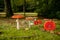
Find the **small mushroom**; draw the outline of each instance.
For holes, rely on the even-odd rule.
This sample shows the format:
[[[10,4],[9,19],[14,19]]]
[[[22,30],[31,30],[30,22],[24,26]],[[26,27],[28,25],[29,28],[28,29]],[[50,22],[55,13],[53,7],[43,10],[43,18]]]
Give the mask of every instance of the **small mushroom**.
[[[28,20],[29,27],[30,29],[30,27],[33,23],[30,22],[30,20],[33,20],[33,17],[26,17],[27,22]]]
[[[23,18],[25,17],[22,15],[13,15],[12,18],[16,19],[17,24],[17,28],[19,31],[19,17],[20,19]]]
[[[42,24],[42,21],[39,19],[37,20],[38,24]]]
[[[43,23],[42,22],[39,18],[38,20],[35,20],[34,23],[35,25],[39,25]]]

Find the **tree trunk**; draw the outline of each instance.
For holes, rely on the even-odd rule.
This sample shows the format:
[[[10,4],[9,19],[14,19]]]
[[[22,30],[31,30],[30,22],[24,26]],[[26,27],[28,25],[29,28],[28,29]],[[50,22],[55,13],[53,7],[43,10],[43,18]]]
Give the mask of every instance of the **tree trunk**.
[[[9,0],[4,0],[5,6],[6,17],[11,17],[13,14],[11,6],[11,1]]]
[[[26,0],[24,0],[23,4],[23,8],[24,16],[27,16],[25,15],[26,5],[25,7],[26,3]]]

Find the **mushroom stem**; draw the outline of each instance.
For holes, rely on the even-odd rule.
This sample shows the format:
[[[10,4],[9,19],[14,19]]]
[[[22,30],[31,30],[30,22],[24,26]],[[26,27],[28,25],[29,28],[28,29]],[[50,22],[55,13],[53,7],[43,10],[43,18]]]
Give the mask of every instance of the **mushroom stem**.
[[[19,31],[19,19],[18,18],[16,20],[17,24],[17,28]]]
[[[30,27],[30,19],[29,21],[29,29]]]

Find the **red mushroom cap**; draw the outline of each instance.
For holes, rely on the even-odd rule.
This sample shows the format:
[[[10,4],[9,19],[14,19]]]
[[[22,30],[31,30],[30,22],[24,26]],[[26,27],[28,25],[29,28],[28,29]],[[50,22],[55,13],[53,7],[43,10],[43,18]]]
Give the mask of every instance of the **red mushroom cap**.
[[[36,21],[34,21],[34,25],[38,25],[38,22]]]
[[[48,31],[49,30],[55,30],[55,26],[56,26],[54,21],[49,20],[48,22],[47,20],[44,24],[44,29]]]
[[[43,22],[39,19],[37,20],[38,24],[41,24]]]
[[[12,18],[24,18],[24,16],[22,15],[13,15]]]
[[[38,25],[42,23],[43,22],[39,19],[37,20],[35,20],[34,23],[36,25]]]

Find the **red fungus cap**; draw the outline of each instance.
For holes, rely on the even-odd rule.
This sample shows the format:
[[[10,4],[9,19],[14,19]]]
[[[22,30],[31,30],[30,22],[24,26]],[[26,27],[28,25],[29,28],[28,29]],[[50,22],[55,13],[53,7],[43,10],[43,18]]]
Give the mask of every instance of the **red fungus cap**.
[[[44,29],[48,31],[51,30],[55,30],[55,26],[56,26],[54,21],[48,20],[50,21],[46,21],[44,24]]]
[[[24,16],[22,15],[13,15],[12,18],[24,18]]]
[[[38,24],[41,24],[43,22],[39,19],[37,20]]]
[[[38,22],[36,21],[34,21],[34,25],[38,25]]]
[[[37,20],[35,20],[34,23],[36,25],[38,25],[42,23],[43,22],[39,19]]]

